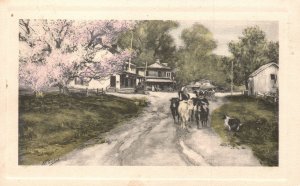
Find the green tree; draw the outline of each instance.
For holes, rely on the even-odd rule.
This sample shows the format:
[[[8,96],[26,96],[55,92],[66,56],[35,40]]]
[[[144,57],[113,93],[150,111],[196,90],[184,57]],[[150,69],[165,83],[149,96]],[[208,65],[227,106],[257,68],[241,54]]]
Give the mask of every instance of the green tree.
[[[265,34],[258,26],[256,26],[245,28],[242,34],[238,41],[231,41],[228,45],[229,49],[233,56],[234,72],[234,83],[237,85],[245,85],[247,89],[248,87],[247,81],[250,74],[262,65],[272,62],[278,62],[278,43],[268,42]]]
[[[140,21],[134,29],[123,34],[119,37],[118,42],[118,46],[122,48],[129,48],[131,44],[131,38],[132,40],[132,47],[135,51],[137,55],[133,62],[139,65],[144,65],[146,61],[150,64],[154,62],[157,58],[175,68],[176,54],[176,46],[174,40],[170,34],[169,35],[170,30],[174,29],[178,27],[178,23],[174,21],[150,20],[145,21]]]
[[[279,44],[278,40],[277,42],[270,41],[268,44],[268,49],[266,54],[270,62],[273,62],[278,64],[279,62]]]
[[[186,84],[192,81],[203,79],[209,79],[213,78],[218,71],[216,69],[218,62],[218,57],[211,52],[217,47],[216,41],[213,38],[212,34],[207,28],[200,24],[194,24],[191,28],[183,29],[181,36],[182,41],[183,39],[184,46],[179,50],[178,55],[178,66],[179,70],[177,73],[177,81],[181,84]]]

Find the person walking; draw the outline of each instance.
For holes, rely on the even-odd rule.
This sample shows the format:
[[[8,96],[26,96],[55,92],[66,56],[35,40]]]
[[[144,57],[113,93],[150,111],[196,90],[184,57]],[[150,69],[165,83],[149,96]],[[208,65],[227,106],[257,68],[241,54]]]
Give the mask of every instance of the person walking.
[[[182,87],[178,93],[178,94],[180,101],[183,100],[187,100],[191,97],[190,96],[188,93],[186,86],[182,86]]]

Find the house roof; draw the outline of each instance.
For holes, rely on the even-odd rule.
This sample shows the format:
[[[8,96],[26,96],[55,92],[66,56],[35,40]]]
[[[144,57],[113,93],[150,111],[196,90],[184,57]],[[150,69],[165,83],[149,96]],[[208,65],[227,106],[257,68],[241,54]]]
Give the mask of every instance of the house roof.
[[[169,83],[173,83],[174,81],[170,79],[158,79],[152,78],[148,78],[147,77],[146,82],[162,82]]]
[[[106,50],[102,50],[98,51],[95,55],[94,58],[95,61],[101,61],[103,58],[108,57],[108,58],[113,56],[113,55],[110,51]]]
[[[161,63],[157,62],[155,62],[155,63],[148,66],[147,65],[147,69],[162,69],[171,70],[171,67],[169,67]],[[137,67],[140,69],[145,69],[145,67]]]
[[[122,72],[118,74],[125,74],[126,75],[127,74],[131,76],[140,77],[138,78],[143,78],[145,77],[138,74],[133,73],[125,71]]]
[[[162,64],[158,62],[156,62],[153,64],[148,66],[148,68],[152,68],[165,69],[171,69],[171,68]]]
[[[136,65],[131,62],[130,65],[131,66],[136,67]],[[127,61],[124,63],[127,65],[129,65],[129,62]]]
[[[275,63],[271,62],[273,63],[270,63],[263,65],[256,70],[248,76],[250,77],[254,77],[255,76],[267,68],[271,66],[276,66],[278,68],[280,67]]]

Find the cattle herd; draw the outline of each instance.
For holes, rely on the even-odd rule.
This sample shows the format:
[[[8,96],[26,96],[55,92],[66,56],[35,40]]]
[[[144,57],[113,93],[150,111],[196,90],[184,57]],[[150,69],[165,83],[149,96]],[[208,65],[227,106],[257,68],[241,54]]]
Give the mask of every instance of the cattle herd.
[[[209,102],[206,96],[213,100],[214,98],[214,91],[206,91],[208,92],[200,91],[194,91],[196,97],[189,98],[191,97],[183,87],[178,93],[178,97],[174,97],[170,99],[170,109],[175,123],[180,123],[181,129],[187,129],[190,122],[196,121],[198,130],[199,129],[204,127],[208,127],[209,109]],[[223,120],[224,118],[224,127],[228,129],[228,131],[238,131],[242,125],[239,119],[230,117],[225,114]]]
[[[181,91],[179,93],[179,98],[172,98],[170,99],[171,105],[170,103],[170,108],[174,121],[174,123],[179,122],[182,129],[187,129],[188,123],[189,121],[193,122],[195,120],[197,124],[197,128],[200,129],[200,124],[202,128],[208,126],[209,108],[209,103],[204,92],[196,92],[195,90],[196,97],[191,98],[188,94]]]

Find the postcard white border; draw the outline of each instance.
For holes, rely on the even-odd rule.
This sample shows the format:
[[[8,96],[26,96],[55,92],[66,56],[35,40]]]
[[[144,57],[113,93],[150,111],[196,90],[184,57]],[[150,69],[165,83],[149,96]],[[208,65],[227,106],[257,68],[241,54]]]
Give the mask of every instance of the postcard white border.
[[[1,69],[1,98],[1,125],[1,134],[1,154],[3,153],[0,170],[1,182],[8,185],[40,184],[47,185],[59,184],[82,185],[95,185],[101,183],[107,185],[159,185],[163,184],[170,185],[193,185],[198,183],[210,185],[230,185],[234,184],[241,185],[283,185],[296,183],[299,179],[295,171],[295,167],[299,167],[298,149],[299,136],[298,115],[299,107],[296,87],[298,87],[297,77],[300,69],[296,64],[298,46],[294,43],[300,39],[293,30],[299,29],[297,22],[299,15],[296,10],[295,4],[290,1],[251,1],[251,7],[235,1],[173,1],[154,1],[143,4],[137,1],[92,1],[86,0],[73,3],[66,1],[58,1],[54,3],[50,1],[8,1],[0,2],[4,7],[1,13],[1,25],[7,25],[1,28],[1,56],[3,56],[1,63],[5,68]],[[174,166],[170,167],[164,166],[129,167],[103,166],[18,166],[18,140],[17,136],[18,108],[18,22],[18,18],[43,19],[56,19],[60,18],[73,19],[122,19],[129,20],[133,19],[140,20],[146,19],[181,20],[234,20],[279,21],[280,62],[279,81],[280,91],[280,167],[186,167]]]

